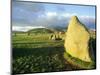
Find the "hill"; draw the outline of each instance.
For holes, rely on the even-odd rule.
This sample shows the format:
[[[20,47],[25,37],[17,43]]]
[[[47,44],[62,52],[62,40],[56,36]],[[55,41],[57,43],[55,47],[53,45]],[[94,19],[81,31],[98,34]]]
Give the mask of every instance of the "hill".
[[[51,33],[55,32],[51,30],[46,28],[35,28],[37,29],[32,29],[27,32],[34,33]]]

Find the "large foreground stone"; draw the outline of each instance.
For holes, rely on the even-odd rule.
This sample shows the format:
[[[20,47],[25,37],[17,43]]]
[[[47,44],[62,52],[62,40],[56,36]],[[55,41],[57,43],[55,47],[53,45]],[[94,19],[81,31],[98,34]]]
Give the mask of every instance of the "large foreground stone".
[[[82,24],[76,16],[73,16],[70,21],[68,27],[68,31],[67,29],[65,40],[65,44],[64,44],[66,52],[70,54],[70,55],[74,57],[82,60],[87,62],[91,62],[92,61],[89,54],[89,45],[90,35],[86,27],[84,27],[86,26]]]

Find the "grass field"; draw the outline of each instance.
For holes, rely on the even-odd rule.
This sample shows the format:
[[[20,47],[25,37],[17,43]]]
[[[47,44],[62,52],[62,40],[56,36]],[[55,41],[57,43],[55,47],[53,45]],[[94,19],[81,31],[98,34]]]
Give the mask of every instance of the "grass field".
[[[52,34],[33,34],[29,36],[25,33],[23,33],[21,34],[13,35],[12,39],[13,55],[13,72],[14,74],[23,73],[29,73],[44,72],[58,71],[71,70],[72,70],[72,67],[70,65],[66,65],[66,62],[65,64],[63,56],[64,50],[63,43],[65,42],[62,40],[53,40],[49,39],[49,36]]]
[[[53,33],[38,34],[40,33],[36,34],[35,33],[30,35],[29,35],[26,33],[15,33],[17,34],[12,34],[12,45],[13,59],[12,57],[13,61],[12,60],[13,67],[12,65],[13,74],[31,73],[50,72],[65,71],[76,70],[81,68],[78,68],[74,66],[73,66],[66,62],[63,55],[64,55],[64,50],[65,52],[63,45],[64,47],[63,43],[64,45],[64,40],[54,40],[50,39],[50,35]],[[64,36],[63,34],[62,36]]]

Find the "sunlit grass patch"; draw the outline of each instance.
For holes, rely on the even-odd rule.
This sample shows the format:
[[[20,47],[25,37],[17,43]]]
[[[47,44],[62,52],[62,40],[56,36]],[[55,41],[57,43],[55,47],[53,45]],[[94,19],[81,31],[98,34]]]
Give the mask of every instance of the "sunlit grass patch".
[[[83,61],[77,58],[73,57],[69,54],[66,52],[64,53],[64,57],[66,61],[67,62],[68,62],[73,65],[77,67],[77,68],[84,69],[93,69],[97,66],[95,66],[95,62],[94,61],[90,62]]]

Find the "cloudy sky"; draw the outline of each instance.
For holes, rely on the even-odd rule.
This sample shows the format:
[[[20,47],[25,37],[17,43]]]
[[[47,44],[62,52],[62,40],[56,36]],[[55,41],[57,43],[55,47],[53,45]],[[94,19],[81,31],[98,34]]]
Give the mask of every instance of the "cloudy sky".
[[[83,23],[87,25],[88,29],[89,27],[91,28],[95,28],[95,6],[87,6],[75,5],[59,4],[42,3],[26,2],[19,2],[13,1],[12,4],[12,26],[13,30],[26,30],[26,32],[28,28],[29,29],[40,27],[38,28],[47,27],[67,27],[69,21],[71,16],[75,15],[78,16],[78,17]]]

